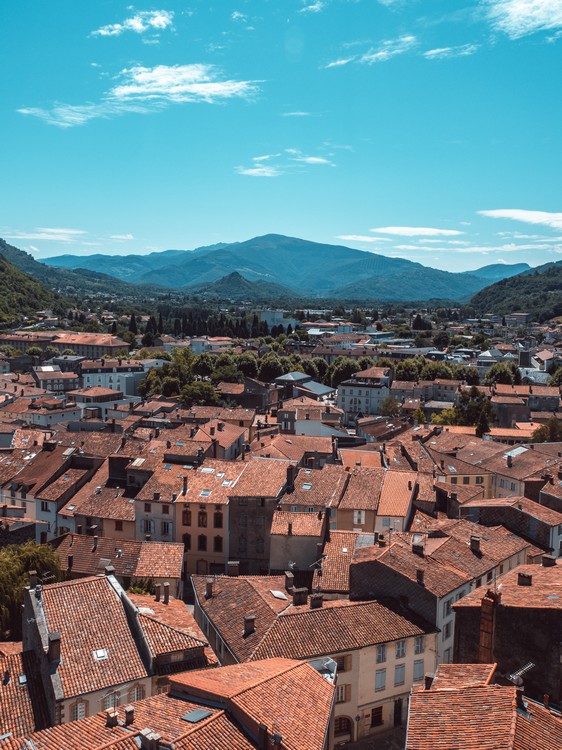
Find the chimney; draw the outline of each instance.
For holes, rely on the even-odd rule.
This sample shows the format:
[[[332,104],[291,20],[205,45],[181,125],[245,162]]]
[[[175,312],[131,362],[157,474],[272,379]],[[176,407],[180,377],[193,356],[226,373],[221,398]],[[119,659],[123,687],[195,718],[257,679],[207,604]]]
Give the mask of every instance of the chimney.
[[[550,695],[545,693],[543,696],[543,706],[544,704],[545,708],[549,708],[550,704]]]
[[[516,687],[516,700],[517,708],[526,712],[527,707],[524,701],[524,692],[522,687]]]
[[[169,597],[170,583],[168,582],[164,582],[163,587],[163,602],[165,605],[169,604]]]
[[[97,550],[98,542],[98,536],[96,535],[93,536],[93,541],[92,552],[94,552]]]
[[[542,554],[541,561],[542,567],[551,567],[556,566],[556,557],[552,555],[548,554],[544,554],[543,556]]]
[[[139,732],[140,746],[141,750],[158,750],[160,743],[161,736],[148,728],[145,728]]]
[[[124,708],[124,712],[125,726],[127,726],[131,725],[134,721],[134,707],[133,705],[129,705]]]
[[[29,588],[31,589],[35,589],[37,585],[38,578],[37,571],[33,570],[32,570],[30,571],[29,572]]]
[[[288,522],[288,526],[287,531],[288,536],[292,536],[293,532],[293,526],[292,522]]]
[[[113,710],[114,711],[106,711],[106,728],[113,728],[118,726],[118,716],[119,716],[117,711]]]
[[[291,592],[294,587],[294,575],[293,573],[289,571],[285,571],[285,589],[287,592]]]
[[[109,565],[104,568],[105,575],[107,576],[111,576],[115,574],[115,569],[113,566]]]
[[[532,574],[521,572],[519,572],[517,582],[518,586],[532,586]]]
[[[470,540],[470,550],[475,554],[480,554],[481,550],[480,545],[481,541],[480,537],[475,535],[471,535]]]
[[[185,477],[184,475],[183,480],[182,494],[185,495],[187,494],[188,483],[188,479],[186,475]]]
[[[166,443],[166,447],[169,451],[170,448],[171,450],[172,444],[170,440],[167,440]]]
[[[295,472],[295,468],[293,465],[289,465],[287,468],[286,478],[287,492],[292,492],[294,489]]]
[[[412,542],[412,553],[417,555],[421,557],[424,557],[424,546],[422,542],[418,541],[414,542]]]
[[[255,632],[255,625],[256,615],[244,615],[243,637],[247,637]]]
[[[212,598],[213,594],[213,578],[208,578],[206,579],[205,590],[205,599],[209,599]]]
[[[424,677],[424,689],[426,690],[430,690],[432,686],[434,678],[434,674],[426,673]]]
[[[61,638],[59,632],[50,632],[48,635],[48,652],[47,654],[49,663],[60,662],[60,654]]]
[[[424,586],[424,570],[422,569],[417,569],[416,572],[416,580],[419,585]]]
[[[381,548],[386,546],[386,541],[384,536],[385,535],[381,533],[378,538],[378,546],[381,547]]]
[[[445,466],[445,461],[442,459],[441,458],[440,465],[441,469],[444,470]]]
[[[293,588],[293,606],[307,605],[308,595],[308,590],[305,586],[301,588]]]
[[[408,491],[412,491],[412,482],[410,479],[408,482]]]
[[[155,601],[159,603],[161,596],[161,585],[162,584],[158,583],[154,586],[155,597]]]
[[[307,466],[309,469],[313,469],[314,467],[315,460],[314,457],[308,457],[307,460]]]
[[[513,464],[513,459],[512,455],[507,455],[506,460],[507,458],[507,466],[508,468],[512,468]]]
[[[210,435],[214,437],[216,429],[215,426],[211,426],[210,429]]]
[[[239,569],[240,565],[239,561],[229,560],[227,563],[227,575],[231,577],[235,577],[239,576]]]
[[[223,422],[219,422],[217,426],[218,431],[220,432],[224,431],[224,424]]]
[[[310,596],[310,609],[314,609],[321,608],[323,604],[323,593],[315,593]]]

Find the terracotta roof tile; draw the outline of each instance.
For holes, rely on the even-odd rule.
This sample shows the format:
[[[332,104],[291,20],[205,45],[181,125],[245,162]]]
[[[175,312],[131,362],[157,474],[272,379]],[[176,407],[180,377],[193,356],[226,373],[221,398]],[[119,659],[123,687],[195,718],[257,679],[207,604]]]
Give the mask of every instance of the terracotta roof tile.
[[[291,535],[295,536],[312,537],[320,537],[324,527],[324,516],[322,513],[319,517],[317,513],[282,511],[274,511],[270,534],[273,535],[289,536],[289,523],[291,526]]]
[[[29,651],[24,653],[19,652],[0,656],[0,736],[11,732],[14,737],[42,729],[48,725],[48,718],[47,707],[39,673],[39,666],[33,652]],[[5,644],[0,643],[0,648]],[[0,738],[0,746],[3,744]]]

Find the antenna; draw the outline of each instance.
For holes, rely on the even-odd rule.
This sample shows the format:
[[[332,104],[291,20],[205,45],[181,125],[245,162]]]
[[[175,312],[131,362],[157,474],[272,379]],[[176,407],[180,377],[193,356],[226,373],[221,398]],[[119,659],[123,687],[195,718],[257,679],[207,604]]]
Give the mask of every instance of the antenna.
[[[521,686],[523,683],[523,676],[537,666],[534,662],[529,662],[519,669],[512,673],[506,677],[517,686]]]

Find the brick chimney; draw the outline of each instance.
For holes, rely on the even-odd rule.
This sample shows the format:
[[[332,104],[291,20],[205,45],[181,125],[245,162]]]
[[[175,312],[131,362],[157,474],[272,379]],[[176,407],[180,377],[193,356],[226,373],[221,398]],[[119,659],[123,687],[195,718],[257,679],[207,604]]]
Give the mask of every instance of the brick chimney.
[[[210,429],[210,435],[214,437],[216,429],[215,426],[211,426]]]
[[[294,575],[293,573],[289,571],[285,571],[285,590],[291,594],[294,587]]]
[[[212,598],[213,594],[213,578],[208,578],[206,579],[205,590],[205,599],[208,599]]]
[[[125,725],[128,726],[134,722],[134,707],[133,705],[129,705],[124,708],[124,715]]]
[[[116,710],[106,711],[106,728],[113,728],[118,726],[118,718],[119,714]]]
[[[287,468],[286,478],[287,492],[292,492],[294,489],[294,485],[296,470],[293,465],[289,465]]]
[[[49,663],[60,662],[60,655],[61,637],[58,632],[55,631],[48,634],[48,650],[47,654]]]
[[[424,586],[424,577],[425,573],[423,569],[417,569],[416,572],[416,580],[419,585]]]
[[[186,475],[185,477],[184,475],[183,480],[182,494],[185,495],[187,494],[188,483],[188,479]]]
[[[158,750],[160,743],[161,736],[148,728],[145,728],[139,732],[140,746],[141,750]]]
[[[218,422],[217,427],[218,431],[220,432],[224,431],[224,422]]]
[[[424,677],[424,689],[426,690],[430,690],[432,686],[434,678],[434,674],[426,673]]]
[[[159,603],[161,596],[161,585],[162,584],[158,583],[154,586],[155,597],[155,601]]]
[[[168,603],[169,605],[169,599],[170,583],[168,582],[164,582],[163,587],[163,603],[167,605]]]
[[[308,590],[305,586],[301,588],[293,588],[293,605],[295,606],[306,605],[308,598]]]
[[[93,541],[92,552],[94,552],[97,550],[98,542],[98,536],[96,535],[93,536]]]
[[[556,557],[552,555],[548,554],[543,554],[541,558],[541,561],[542,567],[551,567],[556,566]]]
[[[508,454],[506,458],[508,468],[512,468],[513,464],[513,456],[509,454]]]
[[[532,586],[532,574],[521,572],[518,573],[517,584],[519,586]]]
[[[422,542],[420,541],[415,541],[417,542],[412,542],[412,548],[411,546],[412,553],[413,553],[421,557],[424,557],[424,546]]]
[[[71,554],[70,553],[67,557],[67,570],[68,572],[72,571],[73,563],[73,555]]]
[[[323,607],[323,593],[315,593],[310,596],[310,609],[315,609]]]
[[[255,624],[256,616],[252,614],[244,616],[244,620],[243,637],[247,637],[255,632]]]
[[[470,540],[470,550],[475,554],[480,554],[481,552],[481,540],[479,536],[475,535],[471,535]]]
[[[239,577],[240,561],[229,560],[227,563],[227,575],[231,577]]]

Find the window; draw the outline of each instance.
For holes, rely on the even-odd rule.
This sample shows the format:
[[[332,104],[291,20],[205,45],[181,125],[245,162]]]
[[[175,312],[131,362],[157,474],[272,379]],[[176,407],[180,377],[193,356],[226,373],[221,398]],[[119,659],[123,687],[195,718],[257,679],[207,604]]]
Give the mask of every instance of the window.
[[[442,640],[445,641],[449,639],[451,635],[451,622],[447,622],[444,626],[442,634]]]
[[[341,655],[335,658],[337,666],[337,672],[345,672],[350,670],[351,666],[351,655]]]
[[[456,486],[457,482],[457,477],[451,477],[451,484],[455,484]]]
[[[205,511],[199,511],[198,514],[198,526],[201,528],[206,528],[207,526],[207,512]]]
[[[477,476],[476,479],[476,484],[483,484],[483,477],[481,476]]]
[[[185,548],[186,552],[187,551],[191,550],[191,534],[187,533],[184,533],[182,538]]]
[[[346,735],[352,736],[352,731],[351,720],[346,717],[340,716],[334,718],[334,736],[339,737]]]
[[[452,601],[450,598],[443,603],[443,616],[444,618],[450,616],[452,613],[451,605]]]
[[[41,511],[44,512],[49,512],[49,505],[48,501],[41,501]]]
[[[399,664],[395,666],[395,670],[394,685],[397,686],[405,684],[405,664]]]
[[[388,517],[383,517],[382,519],[382,523],[383,527],[390,527],[390,518]]]
[[[349,701],[350,689],[350,685],[336,685],[335,703],[343,703]]]
[[[88,717],[87,716],[87,705],[85,701],[80,701],[76,703],[71,707],[71,721],[74,721]]]
[[[378,706],[373,708],[371,712],[371,727],[383,726],[383,706]]]
[[[151,503],[144,503],[144,512],[146,513],[150,513],[151,511]]]
[[[115,531],[123,531],[123,521],[121,520],[116,520],[115,523]]]
[[[206,536],[202,534],[198,536],[198,551],[206,551],[207,549],[207,538]]]
[[[103,698],[102,704],[103,710],[109,710],[115,708],[119,705],[120,700],[120,696],[118,692],[114,692],[107,695]]]
[[[191,524],[191,510],[185,510],[183,511],[182,512],[182,525],[185,526],[190,526]]]
[[[419,654],[424,653],[425,645],[424,640],[424,636],[416,636],[415,639],[415,654]]]
[[[163,504],[162,507],[162,513],[165,514],[169,514],[169,505],[165,504]]]
[[[223,551],[223,538],[220,536],[215,536],[214,538],[214,542],[213,546],[214,548],[214,552],[215,552],[219,553]]]
[[[380,669],[376,670],[375,681],[375,691],[379,692],[380,691],[384,691],[386,687],[386,669]]]
[[[406,657],[405,656],[406,650],[406,643],[404,639],[402,639],[396,642],[396,652],[395,654],[397,659]]]
[[[354,524],[359,524],[361,525],[365,523],[365,511],[363,510],[355,510],[354,513]]]
[[[470,482],[470,477],[466,476],[464,477],[463,478],[463,483],[464,485],[468,485]]]
[[[170,535],[171,531],[171,523],[167,521],[162,521],[161,524],[161,535],[166,536],[166,535]]]
[[[424,677],[425,672],[424,667],[424,659],[420,660],[414,660],[414,667],[413,676],[414,682],[421,681]]]
[[[144,689],[142,685],[138,685],[134,687],[129,691],[129,702],[133,702],[141,700],[144,698]]]
[[[376,662],[379,663],[384,663],[386,660],[386,644],[378,644],[377,647]]]
[[[447,648],[444,652],[444,657],[443,662],[447,664],[451,662],[452,650],[451,648]]]
[[[148,519],[143,519],[141,522],[141,526],[143,533],[148,534],[149,534],[153,533],[154,529],[154,523],[152,520]]]
[[[223,516],[222,512],[215,512],[214,515],[214,528],[217,529],[222,529],[223,527]]]
[[[492,581],[493,575],[493,571],[489,571],[486,576],[486,580],[488,583]]]

